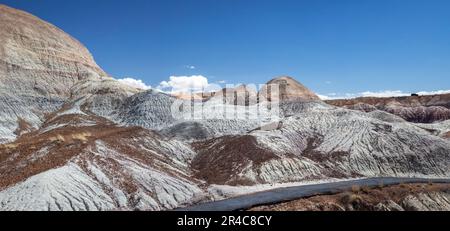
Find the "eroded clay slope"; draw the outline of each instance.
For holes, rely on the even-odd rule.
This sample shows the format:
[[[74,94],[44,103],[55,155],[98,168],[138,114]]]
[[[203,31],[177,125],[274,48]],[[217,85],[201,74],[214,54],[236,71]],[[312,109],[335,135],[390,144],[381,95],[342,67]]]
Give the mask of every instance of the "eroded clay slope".
[[[298,181],[313,179],[363,177],[388,176],[421,177],[425,176],[448,177],[450,173],[450,142],[438,135],[432,133],[427,129],[422,128],[401,120],[396,120],[395,116],[387,114],[382,116],[378,113],[365,113],[331,107],[327,108],[321,105],[307,107],[284,119],[270,131],[259,130],[253,131],[245,135],[223,137],[194,144],[199,153],[193,161],[193,166],[197,171],[197,175],[210,183],[219,184],[239,184],[243,182],[251,184]]]
[[[13,140],[17,135],[15,131],[20,128],[19,121],[24,121],[36,129],[43,120],[46,113],[53,112],[62,106],[64,100],[70,97],[69,90],[77,81],[91,78],[96,79],[107,76],[96,64],[88,50],[79,42],[64,32],[52,25],[34,16],[22,11],[0,5],[0,143]]]
[[[439,121],[444,121],[450,119],[450,94],[444,94],[442,95],[419,96],[403,97],[379,98],[370,97],[345,100],[330,100],[325,102],[333,105],[350,109],[368,112],[376,110],[382,110],[401,117],[409,122],[420,123],[431,123]]]
[[[71,114],[75,111],[69,109],[55,114],[44,123],[41,129],[22,136],[15,142],[0,146],[0,210],[136,210],[165,210],[192,203],[204,197],[203,191],[198,186],[200,181],[193,179],[189,164],[195,154],[187,144],[173,139],[167,139],[154,132],[137,127],[121,127],[103,118],[85,114]]]

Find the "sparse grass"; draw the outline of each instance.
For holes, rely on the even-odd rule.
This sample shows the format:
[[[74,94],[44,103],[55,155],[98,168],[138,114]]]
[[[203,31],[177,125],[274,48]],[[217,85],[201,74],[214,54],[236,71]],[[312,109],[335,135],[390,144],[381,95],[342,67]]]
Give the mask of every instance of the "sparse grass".
[[[60,134],[55,135],[57,136],[51,137],[50,136],[49,141],[53,142],[57,141],[58,142],[64,142],[67,140]]]
[[[83,142],[83,143],[88,141],[88,138],[92,136],[93,135],[89,132],[83,132],[79,133],[76,133],[68,135],[64,135],[58,134],[47,139],[52,142],[59,142],[63,143],[68,142],[79,141]]]
[[[4,144],[0,146],[0,147],[8,149],[14,149],[18,147],[20,145],[16,143],[10,143],[8,144]]]
[[[366,194],[356,194],[350,191],[350,189],[346,192],[328,195],[320,195],[308,198],[305,198],[273,205],[256,207],[256,209],[252,209],[252,211],[340,211],[343,209],[349,211],[379,211],[378,205],[381,203],[384,204],[389,200],[393,201],[402,207],[403,207],[402,201],[407,197],[411,195],[416,195],[422,193],[428,193],[441,192],[446,193],[450,192],[450,184],[435,184],[431,186],[426,183],[424,184],[414,184],[404,183],[404,186],[398,185],[386,185],[384,189],[379,189],[376,187],[371,187],[370,192]],[[330,207],[330,204],[338,205],[335,207]],[[364,192],[365,188],[363,186],[360,191]]]
[[[83,142],[87,142],[88,141],[88,137],[91,137],[92,135],[91,133],[87,132],[81,132],[83,133],[73,134],[71,136],[73,140],[78,140]]]

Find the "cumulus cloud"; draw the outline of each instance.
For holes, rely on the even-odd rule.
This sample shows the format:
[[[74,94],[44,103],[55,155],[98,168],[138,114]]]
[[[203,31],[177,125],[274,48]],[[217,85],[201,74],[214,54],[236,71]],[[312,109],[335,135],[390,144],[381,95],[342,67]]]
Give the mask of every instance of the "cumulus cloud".
[[[146,85],[143,81],[139,79],[129,78],[125,78],[116,80],[124,84],[132,87],[141,89],[146,90],[151,89],[151,87],[150,85]]]
[[[325,94],[321,94],[317,95],[323,100],[342,99],[349,99],[361,97],[377,97],[381,98],[386,97],[394,97],[409,96],[413,93],[408,93],[398,90],[385,90],[383,91],[375,91],[377,92],[368,91],[357,93],[347,93],[339,94],[335,93]],[[439,90],[435,91],[427,91],[413,92],[421,95],[427,95],[446,94],[450,93],[450,90]]]
[[[168,81],[162,81],[157,88],[163,91],[168,92],[170,91],[174,93],[181,92],[190,92],[211,91],[215,90],[219,87],[214,84],[210,84],[207,78],[201,75],[195,75],[191,76],[170,76]]]
[[[316,95],[322,100],[329,100],[332,98],[330,96],[318,94]]]

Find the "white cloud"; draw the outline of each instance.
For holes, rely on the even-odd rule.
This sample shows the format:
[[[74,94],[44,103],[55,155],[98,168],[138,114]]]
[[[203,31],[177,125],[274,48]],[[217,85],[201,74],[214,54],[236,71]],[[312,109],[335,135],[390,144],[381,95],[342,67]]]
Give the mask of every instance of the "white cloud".
[[[425,91],[417,92],[417,94],[422,95],[430,95],[445,94],[450,94],[450,90],[438,90],[436,91],[428,91],[430,92]]]
[[[391,90],[385,90],[387,91],[382,91],[374,92],[368,91],[357,94],[363,97],[394,97],[407,96],[412,94],[410,92],[409,94],[398,90],[393,91]]]
[[[409,96],[413,93],[408,93],[398,90],[385,90],[383,91],[379,91],[375,92],[369,91],[357,93],[345,93],[339,94],[335,93],[325,94],[321,94],[317,95],[323,100],[342,99],[349,99],[361,97],[377,97],[381,98],[386,97],[394,97]],[[445,94],[449,94],[450,90],[439,90],[435,91],[427,91],[413,92],[421,95],[428,95]]]
[[[323,100],[330,100],[331,98],[332,97],[324,95],[318,94],[317,94],[320,99]]]
[[[197,92],[202,91],[207,89],[211,89],[214,85],[208,83],[208,79],[205,77],[201,75],[195,75],[191,76],[171,76],[168,81],[162,81],[157,88],[163,91],[180,92],[192,92],[190,91]]]
[[[139,79],[129,78],[125,78],[116,80],[126,85],[137,88],[145,90],[151,89],[151,87],[150,85],[146,85],[143,81]]]
[[[196,66],[190,65],[185,65],[185,68],[193,70],[197,69],[196,68]]]

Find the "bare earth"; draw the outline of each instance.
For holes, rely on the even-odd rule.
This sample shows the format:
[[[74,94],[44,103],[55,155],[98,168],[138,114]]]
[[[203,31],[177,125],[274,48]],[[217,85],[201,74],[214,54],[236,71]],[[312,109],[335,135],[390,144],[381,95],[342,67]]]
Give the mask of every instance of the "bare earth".
[[[450,184],[403,184],[399,185],[372,189],[367,188],[355,187],[350,191],[333,195],[326,195],[318,196],[272,205],[256,207],[249,210],[254,211],[450,211]]]

